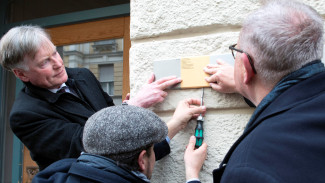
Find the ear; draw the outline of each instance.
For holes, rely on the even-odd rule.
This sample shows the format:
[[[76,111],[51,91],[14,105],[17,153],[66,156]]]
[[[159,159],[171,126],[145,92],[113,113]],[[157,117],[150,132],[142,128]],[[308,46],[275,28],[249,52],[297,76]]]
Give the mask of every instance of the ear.
[[[146,167],[146,161],[149,161],[145,158],[147,157],[147,153],[146,150],[142,150],[140,154],[139,155],[138,159],[138,163],[140,170],[140,172],[144,172],[148,167]]]
[[[245,54],[241,54],[242,62],[243,60],[244,70],[244,83],[247,84],[252,81],[253,77],[254,79],[255,74],[251,66],[247,55],[244,53]]]
[[[23,71],[25,70],[14,68],[16,69],[12,69],[13,73],[15,74],[15,76],[24,82],[29,82],[29,79],[27,75],[26,76],[26,71]]]

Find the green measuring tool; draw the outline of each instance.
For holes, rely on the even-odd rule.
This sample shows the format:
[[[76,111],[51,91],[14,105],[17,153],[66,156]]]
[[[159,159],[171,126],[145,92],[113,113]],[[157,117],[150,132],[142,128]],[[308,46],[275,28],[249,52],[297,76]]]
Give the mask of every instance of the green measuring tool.
[[[196,141],[195,147],[198,148],[202,145],[203,141],[203,125],[204,119],[202,115],[203,114],[200,114],[197,119],[197,125],[195,129],[195,133]],[[204,89],[205,88],[202,88],[201,103],[200,105],[202,106],[203,105]]]

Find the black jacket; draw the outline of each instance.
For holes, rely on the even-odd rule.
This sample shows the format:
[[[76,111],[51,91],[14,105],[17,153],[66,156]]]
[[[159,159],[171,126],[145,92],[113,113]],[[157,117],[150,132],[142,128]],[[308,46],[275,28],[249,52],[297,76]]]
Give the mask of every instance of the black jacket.
[[[10,114],[10,124],[14,133],[30,151],[32,159],[37,162],[41,170],[57,160],[68,158],[77,158],[83,150],[82,143],[82,138],[83,128],[88,118],[93,114],[101,109],[114,105],[113,101],[106,92],[103,91],[99,82],[93,74],[88,69],[82,68],[76,68],[72,69],[66,68],[69,80],[65,83],[78,94],[78,97],[70,93],[55,94],[46,89],[39,88],[34,86],[29,83],[25,83],[26,86],[22,89],[15,101]],[[169,145],[163,141],[163,148],[169,148]],[[166,154],[157,154],[158,160]],[[156,148],[154,152],[159,152]]]
[[[233,146],[226,157],[230,157],[226,165],[222,168],[214,171],[214,182],[218,182],[221,175],[221,182],[231,183],[232,182],[262,182],[269,183],[284,182],[289,183],[320,182],[324,182],[325,178],[325,115],[324,111],[325,97],[325,71],[290,87],[273,101],[256,119],[253,124],[239,139]],[[222,169],[225,169],[222,175]]]
[[[64,159],[54,163],[42,171],[37,174],[33,179],[32,183],[95,183],[93,182],[100,183],[146,183],[146,182],[128,170],[117,166],[115,162],[108,158],[102,156],[87,154],[83,154],[78,159]]]

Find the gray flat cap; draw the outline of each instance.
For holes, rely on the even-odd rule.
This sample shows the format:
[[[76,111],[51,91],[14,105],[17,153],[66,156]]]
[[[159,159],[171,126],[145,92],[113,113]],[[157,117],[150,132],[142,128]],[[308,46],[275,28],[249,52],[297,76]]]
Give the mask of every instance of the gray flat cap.
[[[168,133],[168,129],[165,122],[164,122],[154,113],[150,110],[129,105],[123,105],[119,106],[116,106],[105,108],[97,112],[88,119],[84,128],[82,141],[85,151],[92,154],[104,155],[125,154],[132,154],[141,148],[145,147],[145,146],[163,141],[166,137]]]

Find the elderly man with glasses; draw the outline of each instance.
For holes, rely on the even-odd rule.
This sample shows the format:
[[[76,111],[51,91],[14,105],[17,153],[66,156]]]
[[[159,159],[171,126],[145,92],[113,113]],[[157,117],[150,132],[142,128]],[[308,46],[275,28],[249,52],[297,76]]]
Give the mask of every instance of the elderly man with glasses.
[[[233,67],[221,61],[217,61],[218,65],[206,66],[205,71],[212,76],[206,79],[214,90],[225,93],[239,93],[254,104],[256,108],[242,135],[233,145],[218,168],[213,171],[214,182],[292,182],[296,183],[303,182],[325,182],[325,115],[324,111],[325,97],[325,77],[324,66],[321,61],[324,44],[324,23],[322,17],[312,8],[302,3],[294,1],[268,1],[268,2],[246,18],[243,24],[238,43],[229,47],[235,59],[235,63]],[[193,154],[200,154],[196,150],[188,149],[184,156],[188,179],[197,178],[202,165],[199,161],[205,161],[198,155],[193,158]],[[191,164],[191,160],[197,162]]]

